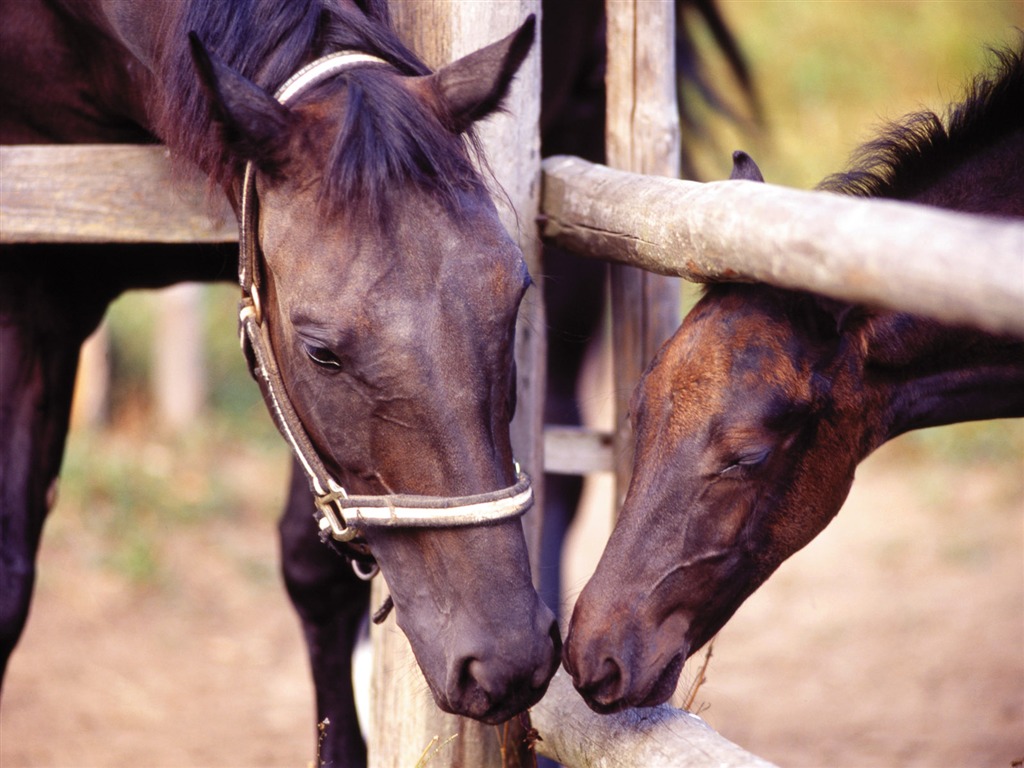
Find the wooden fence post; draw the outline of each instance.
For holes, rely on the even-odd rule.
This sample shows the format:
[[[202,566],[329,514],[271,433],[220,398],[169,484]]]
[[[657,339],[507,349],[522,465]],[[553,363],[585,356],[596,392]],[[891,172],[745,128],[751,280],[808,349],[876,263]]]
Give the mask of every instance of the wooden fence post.
[[[109,360],[110,338],[109,328],[105,320],[82,345],[76,377],[72,406],[71,423],[72,427],[96,428],[105,423],[109,416],[110,365]]]
[[[537,753],[573,768],[594,767],[613,768],[773,768],[772,764],[748,752],[721,736],[697,716],[666,704],[626,710],[608,715],[599,715],[590,710],[572,686],[567,674],[559,669],[544,699],[531,710],[532,720],[542,739],[537,744]]]
[[[392,619],[371,631],[374,650],[369,757],[370,768],[412,768],[423,758],[430,768],[457,766],[484,768],[502,765],[504,729],[441,713],[431,698],[404,636]],[[533,276],[539,280],[539,244],[535,223],[539,202],[540,157],[539,146],[539,40],[530,56],[522,66],[506,102],[507,114],[493,116],[478,127],[488,164],[501,188],[493,195],[506,228],[519,241]],[[539,13],[539,0],[503,0],[499,2],[467,3],[456,0],[419,0],[414,3],[393,4],[393,17],[403,39],[434,69],[511,33],[531,13]],[[537,552],[543,496],[543,453],[542,430],[544,382],[544,320],[539,288],[532,288],[522,306],[515,353],[519,372],[517,413],[513,428],[513,447],[519,461],[533,478],[537,503],[524,521],[531,552]],[[507,740],[506,765],[527,765],[515,747],[522,742],[521,734],[511,733]],[[378,578],[374,586],[375,605],[383,598],[383,585]]]
[[[947,323],[966,323],[991,332],[1024,334],[1024,225],[1020,220],[960,213],[898,200],[861,198],[817,191],[805,191],[746,181],[718,181],[704,184],[622,172],[576,158],[562,156],[545,159],[543,236],[575,253],[698,281],[759,281],[786,288],[811,291],[849,302],[869,304],[929,316]]]
[[[198,418],[205,404],[207,386],[202,329],[202,305],[203,287],[197,283],[184,283],[165,288],[157,297],[157,310],[152,357],[151,387],[159,420],[166,427],[175,431],[184,429]]]
[[[606,160],[610,167],[651,175],[677,177],[679,172],[680,142],[675,75],[675,12],[673,0],[606,0],[607,26],[607,105]],[[616,510],[620,506],[628,487],[633,455],[633,436],[626,416],[632,391],[652,356],[679,324],[679,281],[615,264],[611,269],[612,335],[615,374],[614,446],[616,461]]]

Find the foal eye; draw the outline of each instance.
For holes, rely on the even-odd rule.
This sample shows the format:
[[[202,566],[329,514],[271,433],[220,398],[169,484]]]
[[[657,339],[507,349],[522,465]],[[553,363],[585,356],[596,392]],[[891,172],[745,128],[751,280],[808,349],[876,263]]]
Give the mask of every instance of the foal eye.
[[[306,344],[303,345],[306,354],[315,364],[323,368],[330,369],[341,369],[341,363],[337,356],[331,350],[325,347]]]
[[[738,474],[743,470],[755,467],[763,463],[771,453],[770,449],[766,449],[759,451],[750,453],[736,458],[719,471],[719,476],[730,476]]]

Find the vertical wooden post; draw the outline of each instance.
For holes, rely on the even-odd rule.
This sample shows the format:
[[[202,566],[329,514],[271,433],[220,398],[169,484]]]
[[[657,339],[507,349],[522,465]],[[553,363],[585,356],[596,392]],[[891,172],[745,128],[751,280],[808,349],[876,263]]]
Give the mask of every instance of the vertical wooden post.
[[[428,768],[490,768],[502,765],[502,728],[444,714],[434,704],[406,640],[392,619],[371,631],[374,650],[369,757],[370,768],[411,768],[423,757]],[[500,188],[494,196],[506,228],[519,242],[535,280],[539,280],[539,241],[535,224],[539,203],[540,158],[539,137],[539,42],[519,72],[506,104],[508,113],[492,117],[478,127],[488,164]],[[419,0],[392,4],[392,16],[404,40],[434,69],[511,33],[531,13],[539,13],[539,0],[508,0],[466,3],[455,0]],[[533,478],[537,502],[525,521],[531,553],[538,551],[543,469],[544,318],[539,288],[532,288],[521,310],[516,346],[519,387],[516,419],[513,425],[513,448],[520,462]],[[508,740],[506,765],[527,764],[518,762],[514,737]],[[383,586],[379,578],[374,586],[374,605],[384,598]]]
[[[200,414],[205,402],[206,388],[201,316],[203,287],[196,283],[182,283],[165,289],[158,297],[153,356],[152,389],[159,419],[164,426],[176,431],[194,423]]]
[[[609,167],[651,175],[678,177],[680,139],[675,80],[675,20],[673,0],[606,0],[607,26],[607,107],[606,156]],[[633,436],[627,417],[632,390],[653,355],[679,323],[679,280],[651,274],[632,268],[615,265],[611,268],[612,332],[616,387],[614,433],[616,464],[616,500],[619,507],[627,491],[633,456]]]
[[[105,320],[90,337],[83,343],[80,354],[72,405],[71,424],[73,428],[79,427],[94,428],[106,422],[109,416],[110,364],[109,357],[110,338],[109,328]]]

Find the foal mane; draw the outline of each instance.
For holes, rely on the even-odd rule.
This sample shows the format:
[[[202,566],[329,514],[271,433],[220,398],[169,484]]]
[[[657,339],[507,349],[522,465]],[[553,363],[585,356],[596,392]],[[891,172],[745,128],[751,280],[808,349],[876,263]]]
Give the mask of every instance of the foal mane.
[[[1024,45],[1015,50],[992,50],[998,64],[993,74],[977,76],[962,101],[949,107],[945,119],[931,111],[922,111],[888,124],[879,137],[863,145],[853,153],[851,169],[829,176],[818,185],[818,189],[859,196],[904,199],[913,197],[929,187],[948,169],[959,165],[978,150],[993,144],[1016,130],[1024,129]]]
[[[357,0],[359,7],[323,0],[234,0],[211,7],[212,0],[192,0],[185,5],[165,39],[157,68],[164,95],[155,109],[158,135],[176,152],[198,165],[210,176],[211,183],[222,186],[241,176],[245,163],[228,152],[191,62],[187,34],[195,30],[205,47],[235,71],[271,93],[308,61],[338,50],[355,50],[378,56],[406,76],[429,75],[430,69],[401,41],[393,28],[386,0]],[[426,115],[426,110],[392,79],[362,68],[341,73],[323,87],[348,87],[348,110],[331,152],[321,188],[322,212],[328,215],[357,200],[379,220],[388,207],[388,190],[399,186],[393,182],[408,180],[433,191],[448,210],[457,211],[457,190],[484,188],[469,156],[478,148],[472,131],[459,139]]]

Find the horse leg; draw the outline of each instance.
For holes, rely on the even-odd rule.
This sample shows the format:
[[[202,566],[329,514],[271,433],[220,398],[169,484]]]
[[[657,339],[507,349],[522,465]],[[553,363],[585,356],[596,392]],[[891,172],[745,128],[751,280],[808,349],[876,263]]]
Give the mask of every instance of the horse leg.
[[[322,765],[363,766],[366,762],[366,749],[357,720],[352,680],[351,660],[361,621],[366,614],[369,603],[369,584],[355,576],[348,561],[320,541],[314,521],[311,495],[304,473],[294,464],[288,501],[280,523],[282,566],[286,587],[300,619],[308,649],[316,694],[317,721],[330,720],[318,754]]]
[[[4,273],[0,282],[0,684],[8,661],[26,623],[35,580],[35,563],[44,520],[54,500],[67,431],[79,352],[82,341],[96,327],[107,304],[107,297],[95,297],[80,283],[77,291],[71,291],[67,279],[63,288],[37,272],[15,270]],[[3,253],[9,263],[15,260],[13,252]]]

